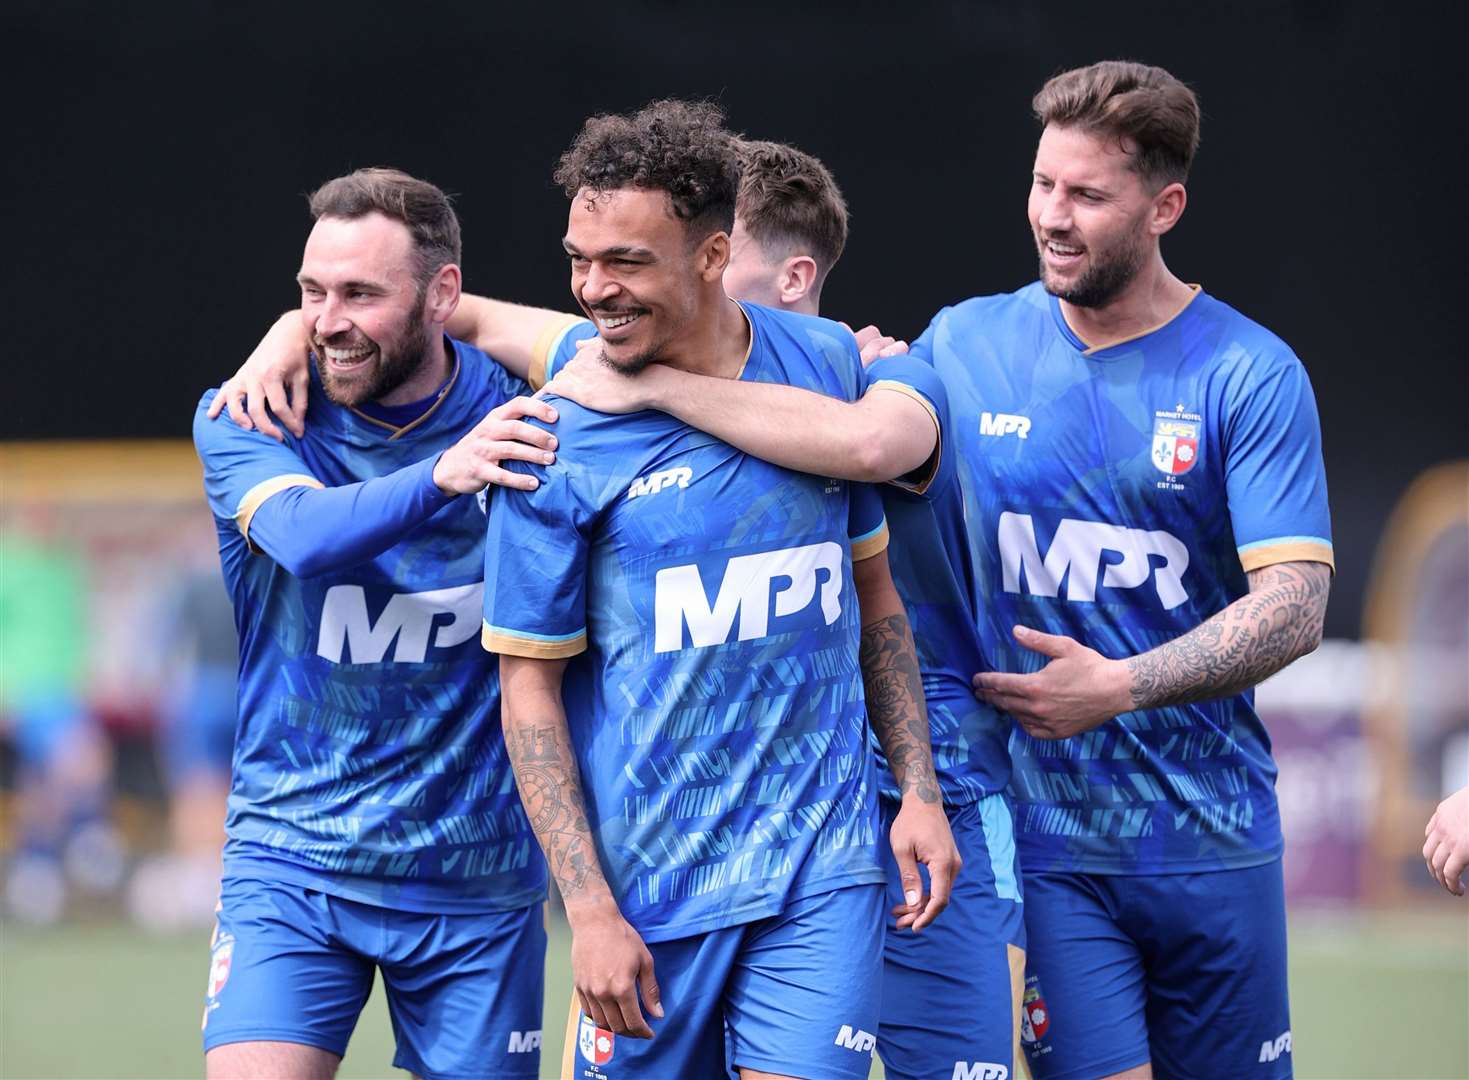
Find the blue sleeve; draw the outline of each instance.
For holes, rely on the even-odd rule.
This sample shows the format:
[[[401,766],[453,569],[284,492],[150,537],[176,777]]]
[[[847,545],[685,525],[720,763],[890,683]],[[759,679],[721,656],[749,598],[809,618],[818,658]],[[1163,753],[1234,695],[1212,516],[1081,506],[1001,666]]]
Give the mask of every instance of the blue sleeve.
[[[940,327],[951,308],[945,307],[936,314],[928,326],[919,337],[910,343],[908,356],[932,367],[934,360],[935,341]]]
[[[556,659],[574,656],[587,648],[586,579],[593,511],[575,492],[575,478],[563,462],[572,458],[569,454],[554,465],[535,471],[542,481],[535,491],[503,489],[490,501],[485,552],[483,646],[491,652],[533,658]],[[504,465],[513,471],[532,471],[516,461]]]
[[[876,359],[867,369],[868,392],[878,391],[903,393],[917,401],[927,410],[936,430],[934,450],[930,458],[917,469],[892,481],[894,485],[920,495],[931,495],[943,489],[955,468],[955,456],[952,445],[946,448],[945,443],[952,443],[949,431],[949,410],[946,388],[934,368],[928,363],[908,355]]]
[[[1245,384],[1236,401],[1231,403],[1224,430],[1225,474],[1229,509],[1241,562],[1246,571],[1285,561],[1318,561],[1334,566],[1334,561],[1319,418],[1314,396],[1303,365],[1291,354],[1273,361],[1256,361],[1261,373]]]
[[[206,495],[216,517],[233,523],[255,553],[264,553],[295,576],[309,577],[353,566],[386,550],[452,500],[432,483],[432,471],[438,455],[380,478],[328,489],[313,475],[291,443],[283,444],[256,431],[245,431],[226,419],[209,420],[205,414],[213,391],[206,394],[196,413],[193,436],[203,464]]]
[[[458,496],[444,494],[434,483],[431,475],[440,455],[436,455],[379,478],[321,490],[297,485],[277,493],[261,504],[250,522],[247,540],[295,576],[304,578],[341,571],[364,562],[389,549]]]
[[[848,532],[853,563],[878,555],[887,548],[889,540],[888,529],[880,496],[873,485],[853,482],[849,486],[849,517]]]

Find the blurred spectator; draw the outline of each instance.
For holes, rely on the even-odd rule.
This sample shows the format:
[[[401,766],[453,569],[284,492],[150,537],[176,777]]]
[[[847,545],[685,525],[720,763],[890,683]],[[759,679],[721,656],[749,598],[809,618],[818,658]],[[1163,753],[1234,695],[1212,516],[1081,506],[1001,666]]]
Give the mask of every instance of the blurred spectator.
[[[16,749],[18,850],[9,867],[3,895],[10,914],[26,921],[48,923],[62,916],[72,884],[96,893],[113,889],[122,875],[122,853],[106,813],[111,760],[108,744],[82,702],[89,626],[84,560],[43,509],[35,508],[0,531],[0,711]]]
[[[131,913],[138,923],[160,929],[210,924],[219,890],[225,814],[235,729],[238,647],[232,609],[217,567],[212,542],[189,547],[194,564],[182,570],[165,597],[159,621],[159,642],[165,662],[160,751],[169,792],[169,853],[144,861],[135,875],[127,896]]]

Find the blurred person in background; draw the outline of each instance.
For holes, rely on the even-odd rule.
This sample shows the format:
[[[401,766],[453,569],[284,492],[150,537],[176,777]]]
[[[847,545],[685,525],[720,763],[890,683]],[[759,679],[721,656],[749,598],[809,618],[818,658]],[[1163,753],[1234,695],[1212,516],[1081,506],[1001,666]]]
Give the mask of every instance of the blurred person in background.
[[[209,925],[218,898],[225,817],[235,731],[238,645],[232,608],[214,556],[212,527],[207,542],[187,545],[161,604],[159,620],[164,685],[158,748],[168,791],[169,853],[145,860],[135,872],[128,890],[129,912],[138,923],[158,929]]]
[[[89,616],[85,562],[82,553],[69,543],[43,506],[12,517],[0,534],[0,716],[8,727],[17,753],[17,847],[4,884],[6,905],[10,915],[29,922],[50,923],[63,916],[72,885],[93,893],[115,886],[122,872],[122,851],[107,813],[112,760],[110,745],[87,706],[85,694]]]

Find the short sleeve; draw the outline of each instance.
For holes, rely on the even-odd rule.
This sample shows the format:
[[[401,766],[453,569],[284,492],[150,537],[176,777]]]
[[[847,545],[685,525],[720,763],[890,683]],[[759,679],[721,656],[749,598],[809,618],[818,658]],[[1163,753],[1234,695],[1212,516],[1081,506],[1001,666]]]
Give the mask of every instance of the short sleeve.
[[[1314,561],[1334,565],[1319,417],[1312,389],[1302,364],[1291,354],[1272,363],[1262,376],[1246,385],[1237,402],[1232,404],[1224,431],[1226,484],[1229,509],[1241,563],[1246,572],[1287,561]]]
[[[483,646],[491,652],[538,659],[558,659],[576,655],[586,649],[586,582],[591,516],[575,492],[573,478],[560,463],[535,473],[543,481],[535,491],[500,489],[489,502],[485,553]],[[514,461],[505,466],[514,471],[531,471]]]
[[[533,346],[529,374],[529,383],[533,390],[538,390],[554,376],[556,369],[577,352],[577,343],[597,335],[596,325],[584,318],[567,315],[548,320],[547,324]]]
[[[193,430],[196,449],[203,465],[205,493],[212,511],[217,518],[234,522],[248,543],[250,521],[256,511],[271,496],[292,487],[324,488],[290,444],[283,444],[257,431],[242,429],[225,417],[214,420],[207,418],[207,409],[217,391],[211,390],[205,394],[196,411]]]
[[[924,407],[935,425],[936,435],[933,455],[916,470],[892,481],[894,485],[920,495],[942,488],[937,482],[945,470],[952,472],[954,454],[945,452],[944,444],[948,433],[949,413],[947,393],[942,380],[931,365],[908,355],[900,355],[877,359],[867,368],[868,392],[898,392],[910,397]]]
[[[854,482],[849,485],[849,536],[853,563],[878,555],[887,548],[889,541],[888,529],[880,496],[872,485]]]

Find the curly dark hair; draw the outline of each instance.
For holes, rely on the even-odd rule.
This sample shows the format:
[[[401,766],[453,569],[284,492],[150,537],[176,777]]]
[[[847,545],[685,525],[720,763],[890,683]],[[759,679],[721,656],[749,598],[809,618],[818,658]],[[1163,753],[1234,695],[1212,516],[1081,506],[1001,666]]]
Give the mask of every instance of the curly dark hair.
[[[594,197],[628,186],[666,192],[674,215],[685,223],[691,242],[697,243],[713,232],[732,230],[741,169],[732,134],[725,129],[723,112],[715,103],[665,99],[650,103],[631,115],[600,115],[589,118],[569,149],[561,157],[553,177],[570,198],[585,189]]]

